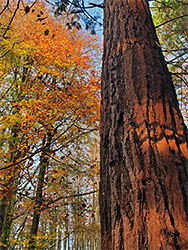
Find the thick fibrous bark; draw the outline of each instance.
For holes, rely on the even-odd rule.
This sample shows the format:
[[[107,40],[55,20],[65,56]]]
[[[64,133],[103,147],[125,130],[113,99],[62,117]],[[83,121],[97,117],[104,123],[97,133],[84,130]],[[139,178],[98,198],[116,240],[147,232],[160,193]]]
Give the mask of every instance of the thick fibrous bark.
[[[100,193],[101,233],[101,250],[121,250],[125,249],[129,250],[144,249],[156,250],[163,249],[188,249],[188,165],[187,130],[180,112],[173,84],[165,63],[152,21],[146,0],[105,0],[104,28],[104,47],[102,81],[101,130],[101,170]]]

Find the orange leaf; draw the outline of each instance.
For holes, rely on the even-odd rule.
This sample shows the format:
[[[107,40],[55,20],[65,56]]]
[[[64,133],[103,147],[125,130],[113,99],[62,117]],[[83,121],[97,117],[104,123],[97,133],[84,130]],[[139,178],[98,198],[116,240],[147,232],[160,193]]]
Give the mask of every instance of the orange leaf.
[[[4,196],[4,194],[2,193],[0,193],[0,200],[2,200]]]
[[[17,147],[13,147],[9,149],[9,152],[13,152],[17,151]]]

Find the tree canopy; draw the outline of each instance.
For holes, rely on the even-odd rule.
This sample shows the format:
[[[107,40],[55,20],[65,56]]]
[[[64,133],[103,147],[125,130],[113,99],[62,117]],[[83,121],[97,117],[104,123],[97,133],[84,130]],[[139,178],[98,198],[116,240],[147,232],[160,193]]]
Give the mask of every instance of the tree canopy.
[[[55,19],[43,3],[37,3],[29,13],[24,13],[22,9],[18,10],[11,25],[3,39],[3,34],[9,22],[11,14],[8,9],[4,11],[1,20],[1,56],[0,63],[1,85],[1,119],[0,134],[1,138],[0,153],[1,161],[0,165],[1,183],[0,205],[1,217],[0,223],[1,239],[1,247],[12,249],[18,245],[30,249],[38,248],[43,249],[52,245],[71,244],[75,247],[88,241],[92,245],[97,240],[99,227],[97,218],[98,214],[97,191],[99,169],[98,162],[98,134],[100,87],[100,48],[98,39],[75,28],[68,30],[62,19]],[[94,236],[90,237],[90,232],[95,231]]]

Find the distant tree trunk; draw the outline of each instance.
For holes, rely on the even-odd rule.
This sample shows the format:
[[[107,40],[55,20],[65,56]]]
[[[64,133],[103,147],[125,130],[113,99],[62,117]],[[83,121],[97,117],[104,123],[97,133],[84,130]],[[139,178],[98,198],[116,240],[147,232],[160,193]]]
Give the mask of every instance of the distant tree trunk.
[[[10,247],[9,239],[11,231],[11,227],[13,219],[14,212],[16,201],[16,196],[17,190],[13,190],[15,191],[10,191],[11,195],[9,199],[8,199],[5,195],[1,201],[0,199],[0,250],[8,249],[9,245]],[[6,176],[12,176],[12,180],[11,178],[7,186],[16,187],[14,188],[18,187],[19,181],[19,169],[15,168],[12,168],[8,169],[6,173],[4,173],[3,179],[6,180]],[[19,72],[18,72],[17,68],[15,68],[14,73],[14,77],[13,81],[15,81],[15,86],[14,93],[11,98],[16,102],[18,102],[22,100],[22,90],[19,84],[18,83]],[[12,140],[9,141],[9,150],[12,148],[17,146],[18,140],[18,136],[20,128],[20,124],[16,123],[12,128],[10,131],[11,136]],[[10,151],[10,159],[6,159],[10,162],[15,162],[13,161],[19,159],[20,155],[20,151],[18,150],[13,152]],[[23,67],[22,83],[23,81],[25,83],[28,70],[27,68]],[[19,115],[19,107],[15,107],[12,111],[13,114],[16,115],[15,114]],[[2,150],[2,143],[0,143],[0,147]],[[4,191],[0,190],[0,193]]]
[[[8,249],[9,244],[9,240],[14,212],[15,205],[16,201],[16,190],[12,191],[10,191],[9,196],[10,197],[6,196],[6,192],[0,203],[0,250]],[[6,176],[11,176],[11,178],[8,183],[8,184],[5,185],[17,188],[18,184],[18,179],[19,173],[18,175],[18,170],[14,169],[9,169],[6,173],[3,174],[3,178],[6,184]],[[18,133],[19,126],[17,123],[14,128],[11,130],[12,138],[13,136],[13,141],[9,143],[9,149],[10,149],[16,145],[16,140]],[[11,152],[9,162],[13,162],[15,160],[19,158],[19,151],[15,151],[17,152]],[[0,190],[0,193],[4,191]]]
[[[62,224],[60,220],[58,227],[58,234],[57,241],[58,241],[57,245],[57,249],[60,250],[62,249],[61,244],[62,246]]]
[[[32,218],[32,223],[30,235],[29,245],[28,250],[32,250],[36,249],[36,238],[38,231],[39,224],[41,212],[41,208],[43,200],[43,192],[44,180],[47,167],[49,163],[49,158],[47,154],[48,153],[50,152],[50,149],[52,137],[52,133],[48,131],[46,141],[46,145],[44,141],[44,144],[43,142],[44,148],[41,155],[39,170],[38,181],[36,193],[35,203],[33,219]]]
[[[0,201],[0,221],[1,219],[0,228],[0,250],[8,249],[7,246],[8,244],[9,246],[9,241],[11,226],[12,222],[13,214],[14,209],[15,201],[14,199],[10,200],[9,201],[6,197],[2,197],[4,198]]]
[[[187,130],[180,112],[177,99],[172,81],[164,60],[146,0],[107,0],[103,3],[105,7],[104,20],[104,46],[102,80],[101,131],[101,170],[100,193],[101,237],[101,250],[136,250],[183,249],[188,250],[188,163]]]
[[[62,249],[66,250],[67,249],[68,241],[68,236],[69,232],[68,229],[69,231],[68,226],[68,218],[65,218],[65,222],[63,223],[65,223],[64,228],[64,237],[63,242],[64,248]],[[68,210],[67,208],[67,212],[68,214]]]
[[[5,245],[5,243],[3,239],[2,240],[2,235],[4,231],[4,226],[6,217],[6,213],[7,203],[8,201],[6,197],[4,196],[2,200],[0,202],[0,248],[1,250],[3,249],[3,245]]]

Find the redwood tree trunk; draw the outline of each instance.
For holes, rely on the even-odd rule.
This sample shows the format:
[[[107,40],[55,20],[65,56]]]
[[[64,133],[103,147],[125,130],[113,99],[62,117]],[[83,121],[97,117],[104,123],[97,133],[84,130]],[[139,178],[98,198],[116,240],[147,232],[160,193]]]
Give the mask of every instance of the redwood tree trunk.
[[[188,249],[188,161],[187,130],[180,112],[171,77],[167,69],[155,31],[146,0],[106,0],[104,18],[104,46],[102,80],[101,131],[101,170],[100,193],[101,237],[101,250],[133,250]]]

